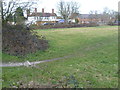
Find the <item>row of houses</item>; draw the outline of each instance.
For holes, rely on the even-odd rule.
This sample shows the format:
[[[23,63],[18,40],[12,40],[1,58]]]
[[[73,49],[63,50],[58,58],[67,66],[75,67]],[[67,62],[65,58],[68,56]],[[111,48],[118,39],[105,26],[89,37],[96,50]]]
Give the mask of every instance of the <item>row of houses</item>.
[[[56,16],[58,15],[54,12],[54,9],[51,10],[51,13],[45,12],[44,8],[43,7],[41,12],[39,12],[38,13],[37,8],[34,8],[36,9],[32,12],[29,11],[31,10],[27,10],[27,19],[26,23],[34,23],[38,25],[44,23],[48,22],[53,23],[60,22],[60,21],[64,22],[64,21],[60,16]],[[75,23],[75,19],[77,19],[79,24],[88,23],[94,22],[100,24],[107,24],[109,22],[115,22],[115,20],[116,20],[114,16],[106,15],[103,16],[102,14],[84,14],[74,13],[71,15],[70,16],[68,21],[72,23]]]
[[[79,23],[79,24],[88,23],[95,23],[103,25],[102,24],[114,23],[116,21],[116,17],[113,15],[105,14],[107,15],[101,14],[84,14],[74,13],[76,14],[72,14],[70,17],[70,18],[72,21],[76,19],[78,19]]]

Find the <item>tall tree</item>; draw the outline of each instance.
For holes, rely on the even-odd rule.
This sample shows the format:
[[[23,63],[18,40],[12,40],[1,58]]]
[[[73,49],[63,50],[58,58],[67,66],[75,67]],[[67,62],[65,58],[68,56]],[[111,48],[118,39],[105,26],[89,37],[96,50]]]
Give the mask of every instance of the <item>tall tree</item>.
[[[26,9],[31,8],[32,8],[33,5],[37,3],[35,1],[29,2],[24,2],[20,0],[14,0],[6,1],[8,0],[3,0],[1,1],[0,2],[1,6],[1,10],[2,20],[3,24],[7,23],[8,19],[7,17],[11,15],[10,14],[13,16],[15,14],[16,8],[21,7],[23,11],[24,10],[25,12]]]
[[[91,23],[97,23],[99,18],[98,11],[97,10],[93,11],[91,10],[89,13],[89,18]]]
[[[79,13],[79,7],[80,7],[78,3],[76,2],[71,1],[71,2],[60,1],[59,0],[58,5],[57,9],[58,7],[58,12],[62,17],[65,21],[67,24],[68,22],[68,20],[71,14],[75,13]]]
[[[107,24],[110,22],[114,22],[113,19],[115,20],[116,18],[116,11],[110,9],[106,7],[103,9],[102,17],[101,17],[106,25]]]
[[[10,13],[6,18],[7,21],[13,22],[13,15]]]

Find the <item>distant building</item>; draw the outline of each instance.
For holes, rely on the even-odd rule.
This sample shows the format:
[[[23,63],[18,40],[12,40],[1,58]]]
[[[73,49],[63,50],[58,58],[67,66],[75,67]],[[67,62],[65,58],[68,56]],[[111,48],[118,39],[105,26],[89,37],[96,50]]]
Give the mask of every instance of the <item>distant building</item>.
[[[108,24],[110,22],[114,23],[115,21],[115,17],[111,15],[107,15],[97,14],[83,14],[75,13],[71,15],[69,20],[72,22],[75,22],[75,19],[78,19],[79,20],[79,24],[84,24],[91,23],[104,24]]]
[[[53,23],[57,21],[57,16],[55,12],[54,14],[54,10],[53,8],[51,13],[48,13],[44,12],[44,8],[42,8],[42,12],[37,12],[37,8],[35,8],[35,11],[30,14],[30,12],[31,11],[27,10],[27,19],[26,23],[34,23],[39,25],[40,24],[44,23],[49,22]]]

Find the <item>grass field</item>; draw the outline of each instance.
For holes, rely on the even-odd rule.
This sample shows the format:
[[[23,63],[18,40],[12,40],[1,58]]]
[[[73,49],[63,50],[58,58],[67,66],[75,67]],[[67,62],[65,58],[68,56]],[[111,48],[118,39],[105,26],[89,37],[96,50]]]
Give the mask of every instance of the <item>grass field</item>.
[[[57,29],[39,30],[35,30],[38,34],[39,35],[45,35],[47,39],[49,42],[50,48],[47,50],[43,52],[39,51],[33,54],[29,54],[25,57],[21,57],[6,55],[8,54],[3,53],[3,62],[20,62],[28,60],[29,61],[37,61],[61,57],[69,55],[75,55],[74,57],[51,62],[48,62],[37,65],[34,67],[9,67],[3,68],[3,87],[10,87],[14,86],[21,87],[80,87],[105,88],[109,88],[117,87],[118,85],[118,27],[116,26],[106,26],[102,27],[87,27],[75,28]]]

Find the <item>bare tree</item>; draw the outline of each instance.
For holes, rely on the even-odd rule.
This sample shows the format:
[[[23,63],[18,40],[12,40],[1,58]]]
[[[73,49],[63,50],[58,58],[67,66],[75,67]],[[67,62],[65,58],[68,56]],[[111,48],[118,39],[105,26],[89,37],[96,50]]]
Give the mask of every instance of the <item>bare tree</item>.
[[[34,2],[23,2],[19,0],[14,0],[6,1],[8,0],[4,0],[0,2],[1,4],[1,12],[2,18],[2,22],[6,22],[6,17],[10,14],[12,14],[12,16],[15,12],[16,8],[21,7],[23,11],[24,10],[25,12],[26,9],[31,8],[32,8],[32,5],[36,4],[35,0]]]
[[[109,14],[110,13],[110,9],[108,7],[104,7],[106,8],[103,8],[103,14]]]
[[[91,24],[92,22],[97,23],[99,18],[99,15],[97,10],[93,11],[90,11],[89,13],[89,17]]]
[[[58,7],[58,12],[62,17],[65,21],[67,23],[69,18],[71,14],[75,13],[79,13],[79,9],[80,5],[76,2],[70,1],[72,2],[66,2],[61,0],[61,1],[58,2],[58,6],[57,9]]]
[[[88,17],[90,20],[91,23],[94,17],[93,15],[94,13],[95,12],[91,10],[89,13],[89,17]]]
[[[110,9],[106,7],[103,9],[102,16],[103,17],[101,17],[104,23],[107,24],[110,22],[113,22],[113,19],[117,18],[116,17],[116,12],[114,10],[110,10]]]

